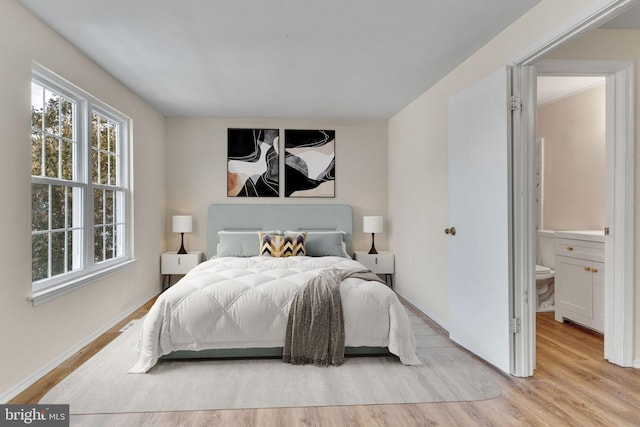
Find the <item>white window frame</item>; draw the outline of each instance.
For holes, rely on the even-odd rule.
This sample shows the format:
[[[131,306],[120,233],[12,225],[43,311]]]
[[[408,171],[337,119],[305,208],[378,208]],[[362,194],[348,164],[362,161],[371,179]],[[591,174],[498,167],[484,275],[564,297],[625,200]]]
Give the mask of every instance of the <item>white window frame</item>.
[[[74,114],[75,126],[74,130],[77,141],[74,162],[74,179],[69,181],[41,176],[31,178],[31,183],[73,186],[75,207],[76,196],[80,198],[79,209],[73,209],[74,224],[79,223],[84,232],[79,246],[79,251],[73,254],[73,266],[80,266],[75,270],[32,282],[32,291],[28,299],[36,306],[56,298],[130,266],[135,262],[132,256],[133,242],[131,208],[132,202],[130,184],[132,169],[129,159],[131,119],[117,110],[82,90],[39,64],[34,63],[32,67],[32,81],[46,88],[51,89],[77,103]],[[118,217],[123,224],[123,232],[116,241],[119,255],[111,259],[99,262],[94,262],[94,193],[96,189],[100,190],[105,189],[122,192],[117,205]],[[118,149],[119,161],[116,169],[119,175],[117,185],[93,184],[92,163],[91,117],[93,112],[118,124]]]

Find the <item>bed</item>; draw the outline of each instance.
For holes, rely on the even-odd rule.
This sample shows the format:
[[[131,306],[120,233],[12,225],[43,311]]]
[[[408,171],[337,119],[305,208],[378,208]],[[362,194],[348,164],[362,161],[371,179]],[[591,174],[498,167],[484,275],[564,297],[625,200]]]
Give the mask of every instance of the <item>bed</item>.
[[[366,269],[350,257],[353,252],[353,216],[351,206],[342,204],[301,205],[243,204],[214,204],[209,207],[207,225],[207,260],[193,269],[174,285],[160,295],[143,321],[138,363],[128,372],[143,373],[148,371],[162,358],[258,357],[267,356],[281,356],[290,306],[295,294],[312,278],[320,272],[331,268],[344,269]],[[344,315],[345,355],[394,353],[404,365],[421,364],[415,353],[415,341],[406,311],[393,291],[381,282],[348,277],[340,284],[339,291]],[[303,256],[266,256],[261,253],[265,236],[299,235],[305,235]]]

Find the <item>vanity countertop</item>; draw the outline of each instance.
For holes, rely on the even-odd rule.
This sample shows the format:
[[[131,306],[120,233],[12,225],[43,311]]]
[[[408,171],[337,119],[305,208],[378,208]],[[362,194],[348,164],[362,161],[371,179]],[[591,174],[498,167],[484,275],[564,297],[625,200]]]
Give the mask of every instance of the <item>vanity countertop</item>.
[[[596,242],[604,242],[604,234],[603,230],[572,230],[570,231],[555,231],[555,237],[559,238],[581,240]]]

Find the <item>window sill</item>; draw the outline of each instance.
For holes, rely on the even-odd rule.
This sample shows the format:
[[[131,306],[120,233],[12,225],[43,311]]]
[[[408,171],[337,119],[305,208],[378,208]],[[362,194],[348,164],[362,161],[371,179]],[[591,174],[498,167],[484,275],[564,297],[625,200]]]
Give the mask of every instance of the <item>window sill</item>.
[[[109,267],[60,284],[40,291],[33,292],[27,299],[33,303],[31,304],[35,307],[48,302],[92,283],[98,280],[131,267],[136,263],[135,259],[131,259]]]

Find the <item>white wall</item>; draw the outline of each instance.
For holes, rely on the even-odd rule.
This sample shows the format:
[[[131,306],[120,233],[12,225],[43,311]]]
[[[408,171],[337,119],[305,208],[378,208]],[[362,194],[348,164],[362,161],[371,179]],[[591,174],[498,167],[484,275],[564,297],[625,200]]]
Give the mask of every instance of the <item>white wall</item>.
[[[206,250],[206,218],[208,206],[212,203],[350,203],[354,210],[354,249],[361,250],[370,248],[370,236],[362,235],[362,215],[387,215],[387,122],[383,120],[357,121],[249,119],[171,118],[167,120],[166,167],[167,174],[166,197],[166,216],[167,249],[175,250],[179,249],[179,236],[171,232],[170,217],[176,214],[189,214],[194,216],[194,232],[184,236],[187,250]],[[227,198],[227,128],[280,128],[281,148],[285,129],[334,129],[336,133],[335,151],[336,165],[335,198]],[[387,232],[376,236],[376,248],[384,250],[387,246]],[[280,163],[282,172],[284,158],[281,154]]]
[[[603,1],[572,0],[568,1],[542,0],[539,4],[480,49],[476,53],[410,104],[389,121],[389,215],[391,222],[390,248],[396,253],[396,289],[434,319],[446,327],[449,317],[448,241],[443,231],[448,225],[447,162],[447,103],[449,98],[470,85],[511,62],[514,58],[530,51],[532,46],[538,46],[557,34],[556,29],[578,16],[585,16],[585,9],[591,10]]]
[[[537,138],[544,138],[543,199],[542,228],[549,230],[588,230],[604,228],[605,194],[605,84],[601,85],[538,107],[537,114]]]
[[[29,379],[60,356],[121,315],[136,308],[160,288],[159,256],[163,248],[164,226],[164,118],[25,10],[13,0],[2,0],[0,4],[0,94],[0,121],[2,154],[0,158],[0,234],[0,268],[3,278],[0,288],[0,389],[0,400],[11,397],[28,383]],[[30,86],[32,61],[36,61],[132,118],[133,122],[133,157],[135,164],[133,179],[134,211],[135,266],[35,308],[27,299],[31,289],[30,132]]]

